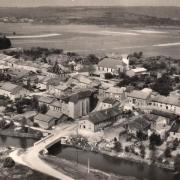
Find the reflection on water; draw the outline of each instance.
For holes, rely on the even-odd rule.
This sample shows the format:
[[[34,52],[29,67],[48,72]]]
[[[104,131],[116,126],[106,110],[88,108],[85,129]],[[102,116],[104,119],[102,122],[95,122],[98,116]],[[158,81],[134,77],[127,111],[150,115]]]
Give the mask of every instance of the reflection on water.
[[[96,169],[103,170],[101,171],[117,174],[117,175],[132,176],[136,177],[136,178],[144,180],[144,179],[151,180],[180,180],[180,175],[176,175],[170,171],[164,170],[153,166],[149,166],[144,164],[139,164],[120,159],[116,159],[112,157],[92,152],[87,152],[70,147],[63,147],[61,148],[49,149],[49,153],[53,155],[55,155],[61,158],[65,158],[65,159],[73,161],[76,163],[77,159],[77,154],[78,156],[78,162],[87,165],[88,157],[90,160],[90,166]]]

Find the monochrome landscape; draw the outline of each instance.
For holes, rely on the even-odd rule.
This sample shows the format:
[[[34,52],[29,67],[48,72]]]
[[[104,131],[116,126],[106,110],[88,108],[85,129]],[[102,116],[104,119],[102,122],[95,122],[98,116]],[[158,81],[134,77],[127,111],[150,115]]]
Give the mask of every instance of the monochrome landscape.
[[[117,1],[100,0],[96,3],[92,0],[75,0],[71,1],[57,0],[34,1],[16,0],[16,4],[9,1],[0,0],[0,179],[15,180],[23,179],[32,180],[40,179],[47,180],[69,180],[73,179],[84,180],[180,180],[180,42],[180,4],[176,1],[166,3],[160,0],[154,1],[137,0]]]

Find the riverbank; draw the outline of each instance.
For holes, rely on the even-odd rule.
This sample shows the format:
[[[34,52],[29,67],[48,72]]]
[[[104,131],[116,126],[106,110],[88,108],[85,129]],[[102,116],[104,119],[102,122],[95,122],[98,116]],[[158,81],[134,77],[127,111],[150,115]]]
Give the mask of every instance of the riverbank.
[[[118,158],[130,161],[141,164],[146,164],[150,166],[155,166],[159,168],[165,169],[166,170],[175,171],[175,170],[174,166],[164,164],[156,162],[152,162],[151,160],[145,159],[140,158],[136,156],[131,153],[132,154],[128,153],[119,153],[117,157],[117,153],[113,152],[103,151],[102,150],[97,153],[99,153],[110,156],[116,158]]]
[[[57,180],[54,178],[52,178],[43,174],[40,173],[32,170],[29,168],[25,166],[23,166],[19,164],[15,164],[14,166],[10,167],[5,167],[4,165],[5,159],[9,157],[9,155],[12,151],[12,149],[10,148],[0,147],[0,179],[7,180],[28,180],[26,179],[31,180],[41,179],[46,180]]]
[[[102,171],[93,169],[91,168],[88,173],[88,168],[85,166],[81,164],[74,163],[64,159],[60,159],[55,156],[47,155],[43,156],[41,156],[42,159],[50,164],[51,164],[52,167],[70,176],[74,179],[83,180],[120,180],[118,179],[125,180],[138,180],[134,177],[126,176],[118,176],[111,174],[106,173]]]
[[[67,145],[62,145],[64,146],[76,148],[81,150],[89,152],[87,151],[89,151],[105,155],[118,159],[121,159],[133,162],[140,164],[147,164],[149,166],[153,166],[164,169],[164,170],[175,171],[175,167],[172,165],[159,163],[157,162],[152,162],[151,160],[147,159],[143,159],[131,153],[126,153],[124,152],[118,153],[114,151],[111,151],[111,152],[100,149],[93,149],[82,147],[78,145],[69,145],[65,144]]]

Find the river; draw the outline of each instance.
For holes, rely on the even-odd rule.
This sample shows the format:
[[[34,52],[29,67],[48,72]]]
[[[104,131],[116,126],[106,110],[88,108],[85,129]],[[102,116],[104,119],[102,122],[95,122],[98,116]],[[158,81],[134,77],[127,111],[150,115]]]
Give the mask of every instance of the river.
[[[0,146],[3,147],[7,147],[9,146],[21,148],[27,148],[31,146],[32,146],[35,141],[34,139],[28,138],[20,138],[14,137],[0,136]]]
[[[88,152],[70,147],[61,147],[63,148],[51,149],[49,150],[50,154],[72,161],[74,161],[74,163],[77,163],[77,161],[82,164],[87,165],[88,159],[89,157],[90,162],[90,166],[95,169],[101,170],[105,172],[113,173],[117,175],[127,176],[131,176],[135,177],[140,180],[145,180],[143,179],[152,180],[178,180],[180,179],[180,175],[176,175],[170,171],[164,170],[160,168],[155,167],[142,164],[139,164],[125,160],[121,159],[117,159],[106,155],[98,154],[100,153]]]
[[[90,167],[106,172],[113,173],[117,175],[126,176],[131,176],[135,177],[140,180],[145,180],[143,179],[152,180],[178,180],[180,179],[180,175],[176,175],[170,171],[164,170],[160,168],[150,166],[142,164],[139,164],[125,160],[121,159],[116,159],[112,157],[104,155],[98,153],[90,152],[83,151],[75,148],[62,146],[62,148],[58,147],[54,148],[54,147],[49,149],[49,153],[56,156],[60,158],[63,158],[72,161],[74,161],[74,163],[78,163],[77,162],[82,164],[87,165],[88,159],[89,157],[90,163]],[[32,146],[35,141],[34,139],[18,138],[6,137],[0,136],[0,146],[3,147],[11,146],[18,147],[26,148]],[[47,176],[39,173],[35,172],[33,173],[32,180],[41,178],[49,180],[51,178]]]

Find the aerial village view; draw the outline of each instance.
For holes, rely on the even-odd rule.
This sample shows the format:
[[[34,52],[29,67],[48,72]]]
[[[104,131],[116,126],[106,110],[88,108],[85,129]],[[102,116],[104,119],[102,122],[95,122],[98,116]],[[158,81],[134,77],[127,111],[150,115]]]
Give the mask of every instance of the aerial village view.
[[[180,1],[169,1],[131,0],[126,1],[116,0],[112,1],[101,0],[97,1],[83,0],[39,0],[35,1],[15,0],[0,0],[0,149],[0,179],[5,180],[70,180],[74,179],[79,180],[180,180],[180,174],[180,50]]]

